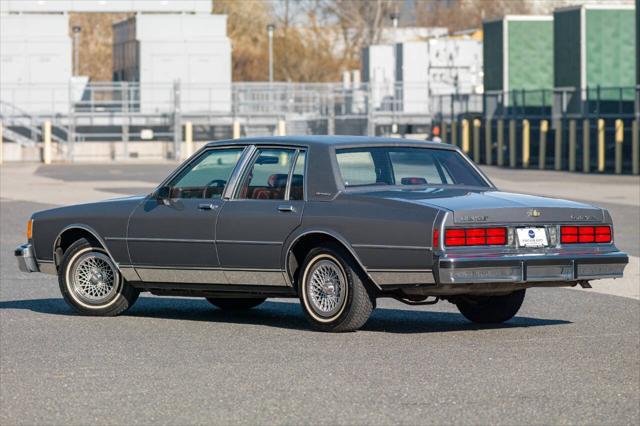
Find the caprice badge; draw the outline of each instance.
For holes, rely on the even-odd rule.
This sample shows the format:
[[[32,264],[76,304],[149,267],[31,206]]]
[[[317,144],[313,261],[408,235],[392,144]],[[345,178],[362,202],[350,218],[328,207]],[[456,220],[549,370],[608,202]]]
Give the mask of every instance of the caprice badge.
[[[460,219],[461,222],[483,222],[487,220],[489,218],[486,216],[462,216]]]
[[[532,209],[527,211],[527,215],[530,217],[540,217],[542,213],[538,210],[536,209]]]

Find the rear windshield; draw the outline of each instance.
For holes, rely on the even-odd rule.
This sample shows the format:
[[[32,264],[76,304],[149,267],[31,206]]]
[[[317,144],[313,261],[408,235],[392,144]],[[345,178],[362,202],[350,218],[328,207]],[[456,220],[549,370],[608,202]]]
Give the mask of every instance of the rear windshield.
[[[483,187],[488,187],[487,183],[465,159],[456,151],[436,149],[407,147],[363,147],[336,150],[337,160],[345,187],[353,187],[371,185],[459,185]]]

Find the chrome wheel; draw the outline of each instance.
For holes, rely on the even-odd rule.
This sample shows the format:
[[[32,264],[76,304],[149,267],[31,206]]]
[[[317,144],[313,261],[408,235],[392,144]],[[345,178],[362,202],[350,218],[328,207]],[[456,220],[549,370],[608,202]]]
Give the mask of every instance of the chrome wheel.
[[[114,297],[117,293],[120,280],[119,273],[108,256],[100,252],[92,251],[80,256],[72,267],[72,288],[75,294],[82,300],[87,303],[95,305],[105,303]]]
[[[311,307],[316,314],[325,318],[333,316],[341,310],[344,304],[346,298],[347,288],[346,277],[341,267],[332,260],[327,259],[323,259],[312,265],[308,275],[307,294]]]

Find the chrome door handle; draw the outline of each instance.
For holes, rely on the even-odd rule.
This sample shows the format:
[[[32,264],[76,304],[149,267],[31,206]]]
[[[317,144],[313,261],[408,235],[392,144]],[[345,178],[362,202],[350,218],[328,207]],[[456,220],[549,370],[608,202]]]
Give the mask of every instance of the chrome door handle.
[[[218,206],[211,203],[202,203],[198,205],[198,209],[203,210],[213,210],[217,208]]]
[[[291,205],[281,205],[277,207],[280,212],[295,212],[295,210],[293,206]]]

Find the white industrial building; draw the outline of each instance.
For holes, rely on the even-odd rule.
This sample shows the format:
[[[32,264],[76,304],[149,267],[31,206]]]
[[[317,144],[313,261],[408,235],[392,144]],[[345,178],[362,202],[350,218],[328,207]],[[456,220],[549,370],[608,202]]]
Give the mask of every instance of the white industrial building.
[[[69,84],[72,73],[72,43],[69,35],[68,16],[60,14],[9,14],[1,13],[0,18],[0,88],[2,92],[0,100],[18,109],[33,112],[67,112],[69,108]]]
[[[181,112],[201,112],[205,111],[227,113],[231,110],[231,45],[226,33],[226,15],[196,14],[138,14],[128,20],[114,24],[114,81],[140,82],[139,101],[143,112],[159,112],[169,103],[178,101],[172,99],[174,91],[166,89],[167,84],[179,83],[179,103]]]
[[[0,0],[0,99],[5,110],[9,106],[33,114],[69,113],[70,104],[93,96],[85,90],[87,79],[72,74],[73,41],[70,35],[68,13],[135,12],[134,17],[114,25],[114,81],[132,81],[139,87],[132,90],[135,101],[129,105],[142,112],[156,113],[166,111],[228,113],[231,108],[231,44],[226,35],[226,15],[211,15],[211,0],[204,0]],[[114,94],[116,100],[120,94]]]
[[[483,70],[482,61],[482,42],[471,38],[449,37],[437,37],[419,41],[410,41],[389,45],[373,45],[363,49],[361,61],[363,81],[371,83],[374,108],[378,109],[399,111],[415,114],[430,114],[431,97],[440,95],[482,93]]]

